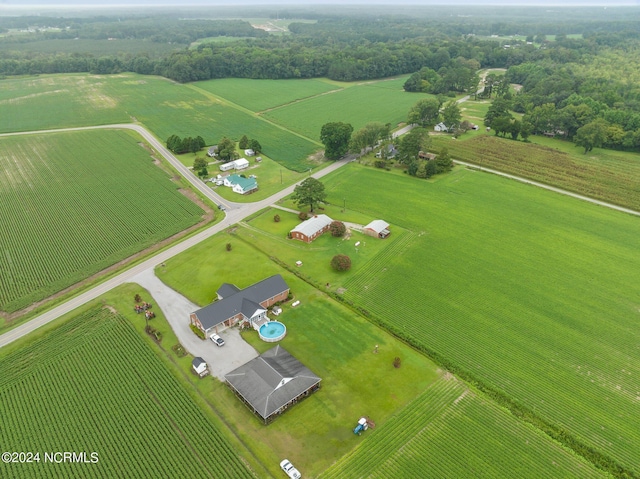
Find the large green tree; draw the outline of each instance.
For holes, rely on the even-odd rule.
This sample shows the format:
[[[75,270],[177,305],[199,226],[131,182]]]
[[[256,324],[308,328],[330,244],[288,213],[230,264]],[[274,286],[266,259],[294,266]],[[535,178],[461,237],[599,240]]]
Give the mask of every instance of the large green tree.
[[[402,163],[409,166],[413,163],[418,161],[419,153],[421,151],[427,150],[430,144],[430,138],[426,129],[422,128],[416,127],[404,136],[400,142],[398,148],[398,153],[397,158]]]
[[[387,123],[386,125],[379,122],[369,122],[364,127],[352,134],[349,150],[355,153],[359,153],[366,148],[375,146],[379,140],[387,140],[390,136],[391,125]]]
[[[585,155],[595,147],[601,147],[607,138],[608,125],[606,121],[602,119],[597,119],[589,123],[578,129],[574,139],[575,144],[584,148]]]
[[[320,203],[325,201],[326,195],[324,184],[312,177],[309,177],[295,187],[292,197],[291,197],[295,204],[299,206],[309,206],[311,212],[314,212],[314,205],[316,206]]]
[[[417,102],[410,110],[408,116],[408,123],[412,124],[416,124],[423,127],[429,125],[435,124],[438,120],[441,103],[436,98],[426,98]]]
[[[445,125],[449,128],[454,127],[458,127],[461,121],[461,114],[460,109],[456,101],[452,100],[446,104],[442,110],[442,120]]]
[[[332,122],[322,125],[320,138],[325,147],[325,157],[332,160],[337,160],[346,154],[349,148],[349,144],[353,130],[353,128],[351,124],[340,122]]]
[[[218,156],[221,160],[226,161],[236,159],[237,153],[236,154],[235,142],[227,137],[223,137],[218,144]]]

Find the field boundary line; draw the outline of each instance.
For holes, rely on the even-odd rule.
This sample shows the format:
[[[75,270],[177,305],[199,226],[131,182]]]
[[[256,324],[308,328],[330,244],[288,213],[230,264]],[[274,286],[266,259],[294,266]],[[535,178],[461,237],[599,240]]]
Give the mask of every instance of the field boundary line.
[[[499,176],[517,181],[526,184],[534,186],[577,199],[618,211],[636,216],[640,216],[640,211],[638,211],[613,204],[576,193],[522,177],[502,172],[501,171],[454,159],[454,163],[459,164],[472,169],[493,174]]]
[[[263,114],[301,102],[309,100],[325,95],[335,93],[346,90],[348,87],[343,87],[341,88],[336,88],[336,89],[320,93],[307,97],[294,100],[288,102],[277,106],[265,109],[254,113],[260,117]]]

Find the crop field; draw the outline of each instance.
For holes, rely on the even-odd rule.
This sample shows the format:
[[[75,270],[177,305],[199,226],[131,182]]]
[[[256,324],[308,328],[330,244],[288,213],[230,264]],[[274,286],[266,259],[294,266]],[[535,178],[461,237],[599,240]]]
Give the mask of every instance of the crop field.
[[[3,412],[3,426],[0,430],[0,442],[7,451],[40,452],[39,462],[0,464],[0,476],[25,478],[60,477],[104,478],[125,477],[222,477],[249,478],[253,476],[238,453],[210,418],[202,410],[125,318],[98,307],[73,318],[46,336],[12,352],[0,359],[0,408]],[[46,461],[44,454],[58,451],[85,452],[89,461],[96,452],[97,463],[54,463]]]
[[[365,432],[361,443],[320,476],[324,479],[351,477],[385,479],[395,477],[529,477],[542,478],[573,477],[577,478],[606,477],[606,475],[568,452],[542,435],[525,426],[503,410],[476,395],[452,377],[444,377],[433,384],[381,428]]]
[[[94,55],[98,57],[115,55],[121,53],[137,54],[144,53],[148,54],[152,58],[159,57],[183,48],[185,46],[173,44],[153,42],[140,39],[95,40],[89,39],[83,39],[80,41],[72,39],[50,39],[46,40],[22,43],[16,42],[11,43],[8,45],[6,44],[2,47],[12,51],[47,53],[53,54],[58,53],[67,53],[90,54]]]
[[[254,112],[259,112],[332,91],[341,89],[335,85],[321,79],[289,80],[259,80],[235,78],[231,79],[219,79],[202,82],[196,82],[195,85],[200,88]]]
[[[330,203],[345,199],[356,210],[383,218],[416,233],[401,254],[386,255],[383,260],[374,259],[345,282],[345,299],[364,309],[385,326],[455,369],[525,407],[539,418],[637,474],[640,470],[640,362],[636,353],[640,337],[637,325],[640,300],[640,259],[636,247],[640,226],[637,218],[498,177],[458,168],[451,174],[429,181],[408,179],[352,164],[326,178]]]
[[[638,155],[604,150],[582,156],[582,149],[575,148],[575,155],[552,147],[497,138],[492,135],[481,135],[465,140],[452,141],[448,138],[434,138],[433,149],[438,150],[443,146],[447,147],[452,158],[480,165],[538,181],[594,198],[640,211],[640,163]]]
[[[109,130],[105,131],[85,131],[0,138],[0,201],[3,211],[2,232],[0,239],[0,311],[13,312],[65,288],[133,254],[199,222],[203,213],[202,209],[181,194],[165,172],[153,164],[148,151],[141,147],[134,136],[123,131]]]
[[[350,123],[357,130],[369,122],[377,121],[383,123],[391,123],[392,127],[406,120],[410,108],[421,99],[429,97],[427,94],[403,92],[402,85],[407,78],[402,78],[354,84],[334,93],[314,97],[277,108],[266,112],[261,116],[296,132],[318,141],[322,125],[328,122],[341,122]]]
[[[40,77],[17,79],[3,79],[0,91],[0,108],[3,112],[0,116],[0,133],[107,124],[111,124],[131,121],[125,110],[116,97],[108,96],[104,90],[105,77],[82,75],[50,75]]]
[[[4,113],[0,117],[0,132],[24,131],[138,121],[142,123],[160,139],[165,141],[172,133],[181,137],[192,136],[202,136],[208,144],[215,144],[224,136],[239,140],[243,134],[260,141],[266,154],[287,168],[297,171],[308,169],[307,157],[319,149],[320,145],[257,117],[251,113],[231,106],[204,91],[189,85],[181,85],[159,77],[129,74],[99,76],[91,75],[57,75],[17,80],[4,80],[0,96],[0,107]]]

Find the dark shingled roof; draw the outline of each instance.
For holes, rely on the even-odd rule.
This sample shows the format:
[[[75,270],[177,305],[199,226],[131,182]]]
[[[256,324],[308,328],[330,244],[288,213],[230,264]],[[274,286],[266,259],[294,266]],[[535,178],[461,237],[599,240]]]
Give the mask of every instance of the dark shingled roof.
[[[195,357],[192,361],[192,366],[196,369],[198,369],[202,364],[206,364],[206,363],[203,358],[199,357]]]
[[[226,283],[219,288],[218,293],[223,292],[222,299],[211,304],[195,312],[195,314],[205,330],[209,329],[242,312],[248,319],[252,316],[258,308],[261,308],[260,303],[289,289],[282,276],[278,274],[265,279],[242,290],[238,290],[230,295],[225,294],[231,292],[233,288],[237,288],[233,285]]]
[[[217,294],[220,298],[224,298],[232,295],[240,291],[240,289],[236,286],[232,284],[228,283],[223,283],[217,291]]]
[[[321,379],[312,372],[282,347],[278,345],[226,375],[225,379],[258,413],[265,420],[282,407],[321,381]]]

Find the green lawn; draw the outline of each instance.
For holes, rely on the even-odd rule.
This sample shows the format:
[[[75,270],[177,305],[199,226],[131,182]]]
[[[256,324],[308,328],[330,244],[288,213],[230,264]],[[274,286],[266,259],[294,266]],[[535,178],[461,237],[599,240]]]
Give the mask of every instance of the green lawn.
[[[232,429],[236,430],[272,473],[278,476],[278,458],[287,457],[307,476],[316,476],[357,444],[352,428],[364,413],[381,425],[397,410],[407,404],[438,376],[435,366],[426,358],[278,266],[249,244],[235,235],[221,234],[196,246],[168,262],[156,272],[163,281],[186,294],[190,299],[202,305],[208,303],[223,282],[230,282],[242,288],[273,274],[281,273],[291,288],[292,293],[301,303],[295,310],[287,302],[279,319],[287,326],[287,336],[280,344],[322,378],[322,389],[291,409],[266,427],[225,387],[216,384],[207,399],[216,406]],[[245,338],[261,352],[273,346],[259,340],[256,332],[245,333]],[[393,358],[402,357],[402,368],[393,368]],[[223,246],[230,241],[234,248],[228,253]],[[378,354],[372,353],[376,344],[380,347]],[[380,388],[380,382],[385,382],[385,389]]]
[[[3,206],[3,233],[0,237],[0,311],[13,312],[40,300],[201,221],[203,210],[178,191],[180,185],[170,180],[169,175],[153,163],[148,151],[139,145],[139,138],[127,132],[114,130],[97,130],[0,138],[0,168],[6,173],[0,177],[0,202]]]
[[[636,326],[640,296],[640,259],[635,246],[640,230],[637,218],[490,175],[457,168],[455,172],[428,182],[365,168],[352,164],[326,178],[330,202],[344,198],[355,208],[412,231],[415,235],[402,252],[374,261],[347,280],[345,298],[368,311],[374,318],[452,366],[534,412],[538,416],[637,473],[640,469],[637,451],[640,440],[640,405],[638,401],[640,363],[634,359],[639,338]]]

